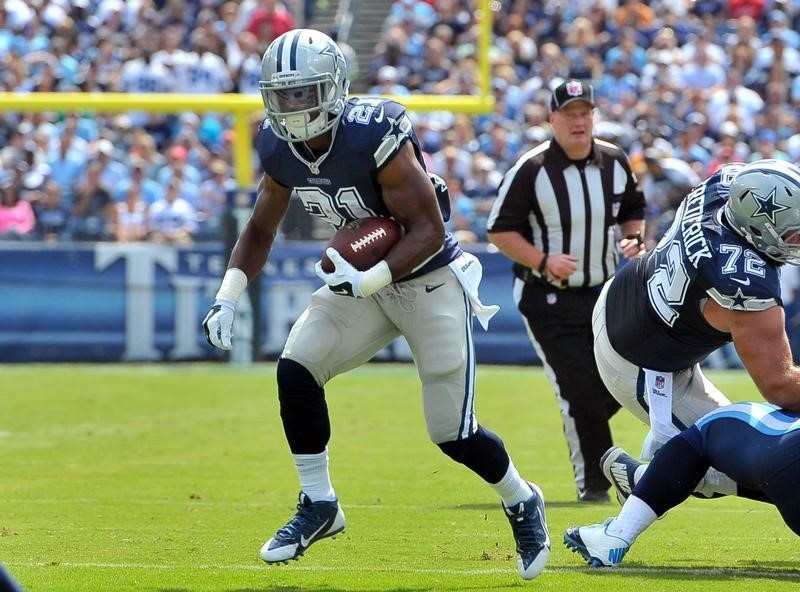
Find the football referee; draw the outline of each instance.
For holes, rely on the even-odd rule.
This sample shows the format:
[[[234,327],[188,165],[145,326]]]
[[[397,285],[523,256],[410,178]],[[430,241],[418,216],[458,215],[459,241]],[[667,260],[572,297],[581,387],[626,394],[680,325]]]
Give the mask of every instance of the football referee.
[[[592,310],[604,282],[612,276],[618,263],[618,250],[627,260],[645,252],[643,243],[645,199],[625,153],[619,146],[593,138],[594,91],[591,85],[577,80],[565,80],[552,93],[549,119],[554,137],[524,154],[504,176],[487,223],[489,240],[514,262],[513,294],[533,345],[548,374],[557,397],[576,482],[578,501],[607,502],[609,484],[599,468],[601,456],[613,443],[608,419],[620,408],[600,379],[593,355]]]

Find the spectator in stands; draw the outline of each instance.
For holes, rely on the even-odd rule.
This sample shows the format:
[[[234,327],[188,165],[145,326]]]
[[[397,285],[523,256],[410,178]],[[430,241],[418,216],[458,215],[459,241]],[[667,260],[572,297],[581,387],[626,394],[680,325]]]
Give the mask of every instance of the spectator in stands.
[[[601,43],[594,31],[589,17],[579,16],[569,24],[569,28],[566,35],[566,46],[564,50],[564,57],[569,62],[568,74],[571,78],[592,80],[599,79],[603,69],[603,64],[601,56]]]
[[[15,183],[13,175],[6,175],[0,178],[0,240],[17,240],[25,238],[30,238],[36,224],[35,215],[30,203],[20,198],[21,186]]]
[[[171,179],[168,183],[163,197],[159,199],[149,208],[147,220],[148,230],[148,238],[153,241],[159,243],[188,244],[192,243],[197,229],[197,217],[195,209],[187,200],[181,197],[181,182],[177,179]]]
[[[227,55],[227,62],[231,69],[231,76],[234,92],[257,95],[259,91],[258,83],[260,78],[261,64],[261,54],[257,37],[248,31],[242,31],[236,35],[235,41],[228,42]]]
[[[405,22],[412,22],[417,27],[422,30],[427,30],[431,29],[438,19],[437,11],[428,3],[415,0],[395,0],[391,6],[386,21],[386,23],[390,26]]]
[[[114,239],[119,242],[134,242],[146,240],[148,232],[148,206],[141,197],[140,187],[134,182],[126,188],[124,200],[114,204],[111,215],[111,232]]]
[[[763,129],[758,132],[755,149],[750,156],[750,162],[763,159],[773,159],[790,161],[789,156],[783,151],[777,148],[778,137],[776,132],[771,129]]]
[[[605,58],[606,65],[613,65],[621,56],[630,66],[632,72],[638,76],[641,74],[643,68],[648,62],[648,57],[644,48],[639,43],[640,39],[635,30],[626,28],[619,31],[618,39],[618,43],[610,48],[607,52]]]
[[[640,32],[646,34],[654,29],[658,24],[654,10],[647,4],[641,0],[621,0],[613,16],[615,25],[617,30],[626,29]]]
[[[421,74],[421,92],[432,94],[436,84],[448,78],[453,67],[453,64],[448,54],[448,47],[440,37],[432,37],[425,42],[423,62]]]
[[[779,8],[775,8],[769,12],[767,20],[768,24],[767,35],[771,37],[779,37],[783,40],[787,47],[795,49],[800,48],[800,34],[790,26],[789,19],[786,12]]]
[[[407,96],[411,93],[406,86],[399,82],[398,70],[392,66],[387,65],[381,67],[377,74],[377,84],[369,89],[369,94],[374,95],[378,95],[389,96],[393,95],[398,96]]]
[[[452,32],[453,38],[458,37],[468,29],[472,21],[472,17],[467,11],[466,7],[458,0],[437,0],[435,5],[438,16],[438,23],[449,28]]]
[[[160,198],[164,194],[164,189],[162,185],[151,178],[147,176],[148,167],[146,161],[140,157],[135,155],[130,158],[130,174],[128,178],[113,189],[113,197],[115,201],[124,201],[128,192],[128,188],[132,185],[136,185],[140,196],[144,203],[149,206]]]
[[[684,57],[684,63],[682,67],[682,82],[684,87],[700,89],[704,90],[725,84],[726,77],[726,73],[723,67],[717,62],[713,61],[707,50],[707,47],[704,41],[700,40],[697,46],[695,47],[691,57]]]
[[[736,70],[729,70],[723,85],[711,91],[708,100],[708,111],[712,128],[718,129],[722,121],[731,120],[736,121],[741,131],[749,135],[755,133],[755,121],[757,114],[764,108],[764,100],[758,93],[742,85],[742,73]]]
[[[103,138],[96,143],[94,156],[96,160],[100,165],[99,180],[99,184],[107,191],[115,187],[117,187],[128,179],[129,175],[127,167],[118,160],[114,153],[114,146],[110,140]]]
[[[56,182],[51,180],[45,182],[33,204],[36,221],[34,233],[36,237],[47,242],[59,242],[73,239],[73,220],[69,208],[62,203],[62,187]]]
[[[198,188],[202,180],[200,172],[193,166],[187,162],[189,152],[187,148],[183,145],[177,143],[170,147],[167,153],[168,161],[157,173],[156,179],[162,186],[166,186],[173,176],[177,176],[190,182],[194,186]]]
[[[505,170],[513,163],[514,157],[520,153],[520,136],[518,131],[510,129],[511,126],[500,121],[496,121],[491,123],[488,131],[479,135],[480,150],[484,153],[491,159],[497,169]]]
[[[695,117],[695,123],[681,124],[677,128],[676,144],[673,151],[673,157],[683,161],[690,165],[699,177],[706,169],[711,157],[707,149],[698,141],[696,134],[693,130],[697,125]]]
[[[57,148],[48,152],[47,163],[51,177],[61,186],[63,193],[63,198],[68,205],[73,204],[75,188],[78,179],[84,175],[87,162],[87,156],[86,142],[75,136],[75,127],[67,127],[60,134]]]
[[[540,47],[539,56],[528,78],[522,85],[522,92],[524,101],[545,104],[553,88],[563,82],[569,71],[569,63],[564,59],[560,49],[554,43],[547,43]]]
[[[754,68],[762,73],[762,79],[767,78],[765,73],[774,68],[778,68],[792,76],[800,74],[800,51],[796,48],[788,44],[787,41],[789,31],[771,33],[767,38],[769,43],[757,51],[755,61]]]
[[[167,163],[167,159],[157,148],[154,138],[142,129],[137,129],[132,133],[133,139],[130,150],[131,158],[137,157],[144,165],[144,174],[146,178],[155,179],[157,174]]]
[[[77,240],[97,241],[110,239],[110,234],[108,229],[112,201],[109,189],[102,182],[101,177],[104,165],[98,160],[90,163],[87,168],[86,177],[79,182],[75,204],[72,211],[72,237]],[[126,178],[125,183],[131,182]]]
[[[390,28],[376,46],[375,51],[375,56],[369,63],[366,74],[367,83],[371,85],[377,84],[377,73],[382,67],[387,65],[395,67],[398,72],[398,77],[410,87],[414,87],[414,80],[418,78],[418,73],[421,67],[416,59],[408,55],[403,51],[408,37],[403,30],[398,28]]]
[[[454,234],[460,244],[468,244],[480,242],[477,232],[478,226],[475,221],[475,203],[463,193],[463,182],[459,176],[445,176],[444,179],[447,185],[450,199],[451,212],[450,219],[445,224],[446,230]],[[485,230],[483,234],[485,239]]]
[[[236,189],[236,182],[230,175],[228,164],[223,159],[214,159],[209,166],[211,177],[200,184],[196,206],[198,221],[197,240],[208,240],[221,238],[221,225],[228,194]]]
[[[280,0],[260,0],[258,6],[251,14],[249,23],[247,25],[246,30],[255,35],[261,44],[267,44],[282,34],[295,28],[295,20],[292,14]]]
[[[727,5],[727,9],[730,16],[738,21],[742,21],[743,19],[747,18],[754,22],[762,18],[766,4],[765,0],[728,0]]]
[[[719,126],[718,141],[713,145],[712,156],[704,176],[708,176],[714,172],[723,164],[727,162],[743,162],[747,161],[750,150],[747,144],[740,140],[740,130],[738,126],[735,122],[729,120],[724,122]]]
[[[445,178],[454,177],[458,178],[460,183],[471,175],[473,158],[471,154],[466,150],[462,146],[457,140],[456,134],[450,130],[443,133],[443,145],[440,150],[435,151],[430,157],[429,170]]]
[[[608,112],[612,111],[612,106],[621,104],[626,101],[628,97],[639,97],[639,78],[632,70],[628,56],[618,53],[598,82],[596,88],[597,103],[599,108]]]

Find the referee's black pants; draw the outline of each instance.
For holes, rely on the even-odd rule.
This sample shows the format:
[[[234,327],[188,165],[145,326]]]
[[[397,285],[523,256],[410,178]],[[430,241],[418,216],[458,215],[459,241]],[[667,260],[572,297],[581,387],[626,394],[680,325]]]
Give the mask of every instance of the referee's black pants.
[[[575,476],[578,493],[605,491],[611,486],[600,470],[600,459],[604,452],[613,445],[609,419],[621,407],[606,388],[597,370],[593,352],[592,313],[600,288],[573,289],[562,290],[544,283],[526,283],[518,277],[515,294],[519,294],[518,308],[528,328],[533,345],[546,368],[560,406],[565,435]]]

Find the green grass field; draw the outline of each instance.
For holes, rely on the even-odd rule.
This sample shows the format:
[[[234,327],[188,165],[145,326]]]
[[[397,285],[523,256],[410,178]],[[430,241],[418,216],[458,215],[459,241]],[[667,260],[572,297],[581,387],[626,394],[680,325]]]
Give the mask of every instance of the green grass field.
[[[656,523],[630,551],[622,567],[614,570],[592,570],[560,543],[566,526],[600,521],[618,510],[617,504],[578,505],[554,397],[541,369],[484,366],[479,369],[477,408],[482,423],[502,435],[521,472],[544,489],[553,549],[546,572],[529,583],[517,577],[511,532],[494,493],[475,476],[446,458],[425,437],[417,377],[409,365],[370,365],[332,381],[327,391],[334,433],[330,447],[332,476],[348,519],[346,533],[313,546],[304,558],[287,566],[267,566],[258,559],[259,546],[293,514],[298,485],[278,416],[273,364],[260,364],[248,369],[219,365],[3,366],[0,393],[0,560],[28,591],[323,591],[498,591],[523,589],[557,591],[765,591],[797,589],[800,584],[800,544],[771,506],[738,499],[691,500]],[[615,441],[636,453],[646,429],[623,411],[614,418]],[[715,383],[733,399],[755,398],[755,391],[745,374],[711,373]]]

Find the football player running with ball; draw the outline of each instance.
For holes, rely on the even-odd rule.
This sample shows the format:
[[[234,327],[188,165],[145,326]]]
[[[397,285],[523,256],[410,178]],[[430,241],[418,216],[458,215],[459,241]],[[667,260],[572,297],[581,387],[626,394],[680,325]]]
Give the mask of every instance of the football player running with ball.
[[[349,82],[344,57],[333,40],[318,31],[300,29],[285,33],[272,42],[263,56],[260,87],[267,115],[255,142],[263,171],[253,212],[238,238],[216,299],[203,324],[209,343],[221,349],[230,349],[235,307],[246,286],[264,266],[293,191],[308,211],[338,229],[355,219],[379,216],[395,218],[405,233],[382,261],[365,271],[358,271],[331,248],[326,252],[336,268],[328,274],[317,264],[316,274],[327,284],[313,293],[310,304],[293,326],[276,367],[281,420],[300,481],[298,512],[263,545],[260,558],[271,564],[298,558],[312,543],[345,530],[345,517],[329,475],[328,447],[330,424],[323,386],[333,377],[362,365],[399,335],[407,338],[422,385],[424,414],[429,437],[448,456],[472,470],[496,491],[513,530],[520,575],[527,580],[540,574],[551,551],[541,490],[521,477],[499,437],[479,424],[474,413],[475,359],[472,337],[472,315],[485,327],[496,308],[481,304],[477,291],[482,273],[478,259],[462,251],[452,235],[445,232],[444,222],[449,216],[449,200],[445,183],[426,172],[419,143],[403,105],[381,98],[347,98]]]

